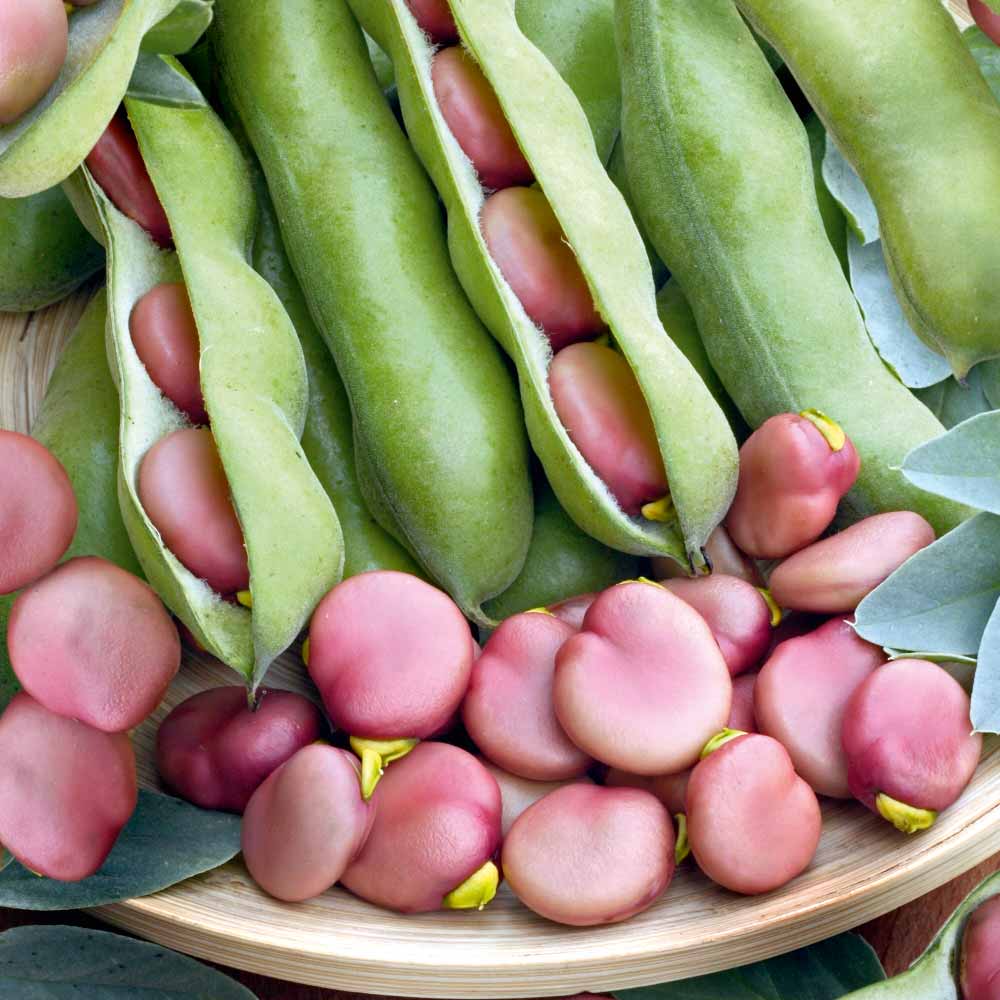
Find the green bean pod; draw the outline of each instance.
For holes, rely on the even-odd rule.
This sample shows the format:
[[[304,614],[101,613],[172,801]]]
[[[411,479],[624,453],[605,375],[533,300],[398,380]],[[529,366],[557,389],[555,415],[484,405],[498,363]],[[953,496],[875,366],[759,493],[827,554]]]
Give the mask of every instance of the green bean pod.
[[[522,151],[576,255],[600,313],[638,381],[651,414],[669,483],[675,516],[663,523],[626,515],[571,440],[556,413],[546,380],[552,351],[490,256],[478,224],[485,195],[473,168],[449,130],[436,101],[430,74],[431,45],[402,0],[351,0],[365,27],[393,58],[402,110],[410,139],[441,194],[448,212],[449,242],[457,272],[477,311],[514,361],[520,379],[522,403],[532,444],[563,507],[583,530],[612,548],[641,555],[661,554],[698,567],[705,566],[701,548],[729,505],[735,488],[737,454],[735,441],[722,412],[686,358],[665,334],[657,316],[652,277],[642,241],[623,198],[607,176],[579,101],[552,65],[519,29],[511,2],[463,0],[452,7],[464,43],[491,84]]]
[[[915,488],[898,470],[908,451],[943,432],[941,424],[883,365],[869,339],[858,308],[824,228],[817,203],[807,132],[731,0],[618,0],[616,26],[623,76],[625,149],[629,179],[646,228],[659,253],[678,276],[691,305],[712,364],[749,424],[755,427],[777,413],[817,408],[841,424],[862,457],[861,473],[842,510],[852,520],[879,511],[909,509],[921,513],[942,533],[966,518],[968,509]]]
[[[0,311],[30,312],[61,300],[102,267],[104,258],[101,248],[85,230],[60,188],[55,187],[26,198],[0,200]]]
[[[148,52],[178,54],[193,46],[212,19],[212,0],[103,0],[96,4],[75,9],[70,17],[68,54],[61,73],[44,98],[16,122],[0,128],[0,198],[24,197],[51,188],[69,176],[91,151],[117,109],[128,88],[141,49]]]
[[[900,303],[914,331],[932,348],[946,357],[960,380],[976,362],[1000,355],[1000,107],[944,5],[926,0],[737,0],[745,16],[781,53],[800,86],[871,194],[877,210],[886,260]]]
[[[526,443],[514,386],[500,354],[468,303],[450,265],[437,198],[376,83],[364,38],[343,0],[260,0],[249,17],[238,0],[218,1],[213,36],[222,77],[264,169],[289,254],[312,313],[338,365],[353,411],[357,469],[371,512],[474,619],[485,621],[481,603],[506,589],[521,570],[530,540],[532,505]]]
[[[122,402],[119,497],[128,532],[150,584],[207,650],[242,674],[254,690],[272,661],[295,639],[321,597],[342,577],[344,543],[334,508],[308,464],[299,441],[306,417],[308,386],[304,361],[295,330],[274,291],[252,268],[249,257],[255,222],[255,201],[249,172],[239,147],[210,108],[179,109],[129,98],[124,103],[144,160],[171,227],[177,253],[161,252],[145,231],[119,212],[83,166],[72,182],[78,200],[83,185],[104,231],[108,257],[110,313],[108,331],[112,369]],[[159,392],[135,351],[128,328],[132,309],[145,292],[164,281],[185,282],[197,325],[200,347],[200,380],[214,440],[226,474],[248,554],[252,612],[221,597],[182,565],[165,545],[138,498],[138,471],[147,450],[168,433],[187,425],[186,418]]]

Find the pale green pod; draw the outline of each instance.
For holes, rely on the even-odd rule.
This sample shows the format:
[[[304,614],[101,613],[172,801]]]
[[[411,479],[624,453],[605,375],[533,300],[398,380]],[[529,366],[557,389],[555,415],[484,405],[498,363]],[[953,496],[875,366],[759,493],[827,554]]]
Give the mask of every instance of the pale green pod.
[[[463,285],[479,314],[516,364],[531,443],[562,506],[583,530],[612,548],[640,555],[665,555],[700,568],[704,563],[701,548],[728,508],[735,489],[738,449],[724,416],[692,366],[664,332],[657,315],[653,282],[642,241],[626,204],[605,171],[580,102],[549,61],[521,32],[509,0],[463,0],[452,7],[464,42],[495,91],[516,138],[579,261],[601,315],[636,376],[652,416],[670,487],[674,516],[662,523],[626,515],[581,455],[557,415],[546,381],[551,352],[547,339],[531,321],[487,250],[478,222],[485,195],[472,166],[453,137],[437,105],[430,74],[431,46],[403,0],[352,0],[366,29],[393,57],[402,111],[409,136],[447,207],[451,255]]]
[[[809,145],[804,127],[731,0],[618,0],[616,26],[623,77],[623,123],[629,180],[645,225],[658,252],[679,277],[713,366],[751,427],[778,413],[817,408],[842,425],[861,455],[861,473],[842,510],[852,520],[880,511],[907,509],[922,513],[941,534],[967,517],[967,508],[916,489],[898,469],[911,449],[943,432],[940,422],[885,368],[869,339],[857,305],[826,232],[817,203]]]
[[[320,599],[342,577],[343,541],[335,510],[309,465],[299,441],[305,421],[308,398],[306,370],[295,330],[274,291],[252,268],[249,258],[255,222],[254,194],[243,154],[216,115],[206,107],[186,111],[129,98],[124,103],[148,171],[171,224],[177,253],[160,251],[141,228],[119,212],[83,167],[72,183],[78,199],[83,185],[104,231],[108,257],[109,305],[109,353],[121,400],[119,499],[128,532],[150,584],[207,650],[243,675],[255,690],[271,662],[294,641]],[[165,546],[139,501],[137,483],[141,461],[151,446],[170,432],[187,425],[186,419],[154,386],[132,345],[128,320],[138,299],[159,282],[185,282],[198,328],[201,351],[200,370],[203,395],[248,552],[252,611],[227,601],[187,570]]]
[[[977,362],[1000,355],[1000,107],[944,4],[923,0],[737,0],[747,19],[775,46],[838,145],[858,173],[875,203],[886,260],[900,302],[913,330],[932,348],[945,356],[959,379]]]
[[[70,17],[68,56],[61,73],[44,98],[16,122],[0,128],[0,197],[13,198],[31,195],[59,184],[79,166],[100,138],[127,91],[141,48],[146,51],[179,54],[192,46],[212,21],[212,0],[102,0],[94,5],[75,9]]]

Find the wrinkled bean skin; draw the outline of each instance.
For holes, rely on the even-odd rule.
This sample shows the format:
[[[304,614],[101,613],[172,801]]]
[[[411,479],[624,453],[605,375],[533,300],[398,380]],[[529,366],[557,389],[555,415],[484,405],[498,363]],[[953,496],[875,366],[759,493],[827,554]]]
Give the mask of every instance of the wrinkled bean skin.
[[[174,622],[153,590],[146,583],[110,562],[97,557],[77,557],[66,562],[22,593],[11,610],[7,639],[12,666],[24,689],[48,710],[110,733],[125,732],[140,724],[159,704],[180,666],[180,641]]]
[[[196,425],[208,423],[199,375],[200,353],[197,327],[185,287],[180,283],[164,283],[154,287],[137,301],[130,318],[130,334],[137,353],[154,384]]]
[[[779,741],[789,753],[798,774],[806,780],[818,794],[836,798],[850,798],[847,757],[844,753],[841,736],[847,704],[859,685],[887,660],[882,649],[860,638],[849,623],[841,619],[833,619],[810,634],[788,640],[777,647],[758,675],[754,699],[754,711],[762,732]]]
[[[393,764],[379,782],[372,799],[376,817],[363,851],[343,875],[342,884],[353,893],[370,902],[403,913],[427,912],[441,908],[444,897],[495,856],[500,844],[502,804],[498,783],[476,758],[452,745],[429,742],[420,744],[407,755]]]
[[[713,530],[704,548],[704,553],[713,572],[737,577],[755,586],[763,586],[764,580],[754,562],[738,549],[724,526],[720,525]],[[687,576],[690,570],[673,560],[662,558],[653,558],[653,570],[657,579],[670,579]]]
[[[510,773],[484,759],[483,764],[496,781],[500,789],[502,806],[502,836],[506,836],[516,819],[530,806],[545,796],[573,781],[536,781]],[[576,782],[588,780],[580,777]]]
[[[444,119],[459,145],[472,163],[484,187],[491,189],[501,189],[516,185],[529,185],[533,179],[532,170],[520,149],[494,92],[473,58],[459,45],[439,50],[434,56],[431,70],[434,93]]]
[[[3,487],[0,491],[0,594],[8,594],[33,582],[53,568],[70,545],[78,524],[78,508],[72,485],[64,468],[49,450],[29,436],[0,429],[0,467],[3,471]]]
[[[768,736],[750,734],[728,741],[695,766],[686,795],[688,838],[699,867],[718,884],[741,894],[757,894],[777,889],[805,870],[813,859],[821,833],[821,813],[816,795],[807,783],[795,773],[791,759],[782,746]]]
[[[459,36],[457,28],[447,0],[407,0],[407,3],[419,26],[435,43],[444,44],[458,41]]]
[[[767,649],[771,634],[771,611],[760,591],[742,579],[714,572],[708,576],[692,579],[680,578],[662,581],[661,585],[693,607],[704,618],[719,646],[731,675],[735,677],[759,664]]]
[[[169,221],[147,171],[134,134],[123,112],[118,112],[84,162],[94,179],[120,211],[141,226],[160,247],[168,248],[173,244]]]
[[[206,429],[181,429],[162,438],[144,455],[139,472],[139,497],[147,514],[160,533],[167,548],[195,575],[204,579],[213,590],[225,596],[249,588],[249,565],[241,527],[233,505],[226,476],[210,431]]]
[[[552,692],[556,653],[577,630],[549,613],[527,612],[507,619],[490,637],[472,669],[471,681],[462,706],[462,716],[466,729],[480,751],[491,761],[516,775],[539,781],[563,780],[584,774],[591,762],[591,758],[572,743],[559,724],[553,707]]]
[[[596,759],[632,773],[650,775],[677,772],[694,764],[707,740],[725,725],[731,706],[732,686],[727,666],[707,624],[693,608],[656,584],[628,581],[604,592],[587,611],[582,630],[563,645],[556,657],[554,700],[557,717],[572,741]]]
[[[994,12],[981,0],[968,0],[969,10],[979,28],[992,40],[1000,46],[1000,14]]]
[[[497,192],[487,199],[480,216],[482,234],[493,259],[532,321],[542,328],[556,353],[572,343],[596,336],[605,329],[605,324],[598,313],[590,289],[561,227],[543,193],[536,188],[514,187]]]
[[[923,660],[901,659],[882,666],[858,687],[848,704],[841,733],[848,764],[848,781],[852,794],[872,811],[877,811],[876,797],[881,793],[913,808],[938,812],[948,807],[959,797],[974,774],[981,753],[982,735],[972,732],[969,697],[959,683],[938,665]]]
[[[471,632],[460,610],[446,594],[416,577],[393,571],[374,571],[350,578],[331,590],[315,610],[310,625],[309,672],[319,691],[333,725],[354,736],[373,739],[425,738],[438,734],[450,721],[468,688],[473,656]]]
[[[800,414],[784,413],[767,419],[740,448],[740,474],[736,496],[725,521],[726,527],[735,544],[748,555],[764,559],[783,558],[815,541],[833,521],[840,500],[853,486],[860,468],[860,460],[852,442],[846,438],[840,450],[834,450],[813,422]]]
[[[650,414],[634,374],[625,359],[610,347],[594,343],[579,343],[564,349],[555,356],[549,368],[549,386],[557,414],[575,445],[627,514],[638,515],[644,505],[664,497],[668,491],[667,478]]]
[[[0,755],[6,764],[0,771],[0,841],[23,865],[41,875],[62,881],[78,881],[98,871],[135,808],[138,795],[134,755],[127,735],[103,733],[80,722],[50,713],[23,691],[14,697],[0,719]]]
[[[203,808],[243,813],[253,793],[274,771],[302,749],[318,740],[323,733],[323,719],[316,705],[300,695],[285,690],[259,689],[256,710],[249,709],[245,686],[225,686],[200,692],[175,707],[159,726],[156,743],[156,764],[161,778],[177,795]]]
[[[786,559],[771,573],[770,584],[772,596],[779,606],[799,611],[827,614],[852,613],[863,599],[911,556],[934,541],[934,530],[920,515],[907,511],[896,511],[869,517],[828,538],[816,542]]]
[[[11,124],[34,106],[45,94],[56,79],[66,58],[68,43],[68,26],[66,13],[61,0],[15,0],[0,6],[0,126]]]
[[[669,814],[656,798],[643,790],[573,784],[552,792],[526,810],[516,821],[504,841],[502,856],[504,876],[518,898],[533,911],[551,920],[575,926],[590,926],[620,922],[646,909],[666,890],[673,876],[675,831]]]
[[[1000,897],[993,897],[978,907],[970,917],[964,930],[960,963],[960,980],[963,1000],[1000,1000]]]
[[[374,820],[374,809],[361,798],[357,758],[346,751],[326,745],[312,745],[300,750],[262,783],[247,804],[242,826],[242,852],[249,872],[260,887],[274,897],[291,903],[316,897],[336,883],[363,847]]]

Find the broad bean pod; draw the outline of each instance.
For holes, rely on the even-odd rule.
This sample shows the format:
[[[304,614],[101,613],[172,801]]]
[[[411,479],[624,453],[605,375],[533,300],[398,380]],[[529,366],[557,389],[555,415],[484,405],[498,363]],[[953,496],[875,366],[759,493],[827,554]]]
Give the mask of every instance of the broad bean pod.
[[[660,255],[677,274],[692,307],[712,364],[750,425],[756,427],[775,414],[815,408],[834,416],[857,446],[863,470],[842,509],[851,520],[880,510],[911,509],[923,514],[941,534],[969,514],[963,506],[930,495],[909,484],[898,468],[911,448],[942,433],[942,425],[885,367],[868,338],[860,312],[825,231],[817,204],[807,132],[749,31],[730,0],[705,0],[694,5],[677,0],[619,0],[616,27],[623,78],[623,127],[629,180],[645,226]]]
[[[610,547],[640,555],[661,554],[702,567],[702,547],[732,498],[736,470],[735,441],[721,411],[689,362],[664,332],[657,314],[651,274],[642,242],[625,202],[605,172],[586,117],[571,87],[517,25],[513,4],[473,0],[452,7],[463,42],[494,91],[513,134],[572,249],[599,312],[635,376],[649,410],[669,483],[673,509],[665,524],[626,514],[578,449],[557,414],[548,383],[551,349],[489,252],[479,221],[485,195],[474,169],[449,128],[437,101],[430,69],[432,47],[404,1],[351,0],[354,9],[371,35],[389,52],[395,66],[401,106],[408,134],[444,201],[448,213],[449,243],[458,275],[475,308],[517,366],[529,436],[562,505],[581,528]]]

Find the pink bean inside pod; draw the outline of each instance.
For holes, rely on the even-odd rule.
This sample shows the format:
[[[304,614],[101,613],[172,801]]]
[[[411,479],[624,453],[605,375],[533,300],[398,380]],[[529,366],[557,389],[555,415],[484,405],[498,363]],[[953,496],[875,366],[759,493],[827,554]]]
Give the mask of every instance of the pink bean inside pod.
[[[480,222],[483,237],[492,257],[529,317],[549,338],[553,351],[558,352],[573,342],[598,336],[607,326],[598,313],[587,281],[555,215],[544,194],[536,188],[509,187],[490,196],[483,207]]]
[[[587,611],[599,595],[596,591],[585,594],[574,596],[549,606],[548,611],[561,621],[571,626],[576,630],[580,629]]]
[[[914,554],[934,541],[934,531],[925,519],[913,512],[900,511],[871,516],[830,537],[814,543],[780,563],[770,577],[770,587],[773,598],[783,608],[822,614],[848,614],[853,612],[862,599]]]
[[[694,769],[686,794],[688,839],[699,867],[715,882],[737,893],[758,894],[779,888],[804,871],[812,861],[819,841],[822,821],[818,801],[811,787],[795,773],[793,762],[781,744],[765,735],[744,734],[728,740],[707,754]]]
[[[38,103],[56,80],[66,59],[68,44],[68,27],[66,11],[61,0],[8,0],[0,5],[0,126],[10,125]]]
[[[324,730],[321,711],[304,696],[283,690],[260,689],[254,709],[249,706],[246,687],[225,686],[197,693],[174,708],[158,728],[155,757],[161,779],[179,796],[203,808],[243,813],[252,794],[271,773],[302,749],[318,740]]]
[[[557,415],[584,459],[606,486],[625,513],[658,519],[657,509],[668,495],[667,477],[650,413],[634,374],[625,359],[615,349],[596,343],[580,343],[568,347],[555,356],[549,368],[549,385]]]
[[[374,818],[374,808],[361,797],[358,759],[346,751],[326,745],[316,744],[303,748],[267,777],[252,795],[246,807],[242,827],[242,853],[250,874],[264,891],[281,900],[295,902],[316,897],[336,883],[363,848]]]
[[[678,772],[693,764],[707,740],[724,726],[731,708],[732,686],[728,668],[708,625],[692,607],[657,584],[632,580],[604,591],[587,612],[582,630],[566,642],[556,656],[554,699],[557,717],[570,739],[597,760],[636,774],[654,775]]]
[[[529,806],[551,792],[568,784],[579,782],[590,783],[588,778],[579,778],[566,781],[537,781],[521,777],[504,770],[484,759],[483,763],[488,772],[495,778],[500,789],[502,805],[502,836],[506,836],[514,822]]]
[[[79,557],[66,562],[21,594],[11,609],[8,631],[8,647],[13,668],[24,689],[51,712],[78,720],[105,732],[125,732],[140,724],[159,704],[180,666],[180,642],[176,626],[156,594],[147,584],[114,564],[96,557]]]
[[[760,672],[755,690],[755,712],[761,731],[779,741],[789,753],[796,770],[818,794],[836,798],[850,798],[847,757],[844,752],[841,736],[846,708],[857,687],[887,660],[882,649],[861,639],[849,623],[841,619],[833,619],[808,635],[788,640],[777,647]]]
[[[837,424],[819,412],[806,410],[800,414],[786,413],[769,418],[747,440],[740,449],[740,469],[737,493],[724,523],[736,546],[754,558],[772,559],[787,556],[816,540],[831,523],[840,500],[852,487],[860,468],[860,460],[852,443]]]
[[[529,185],[533,179],[533,173],[519,146],[494,90],[471,55],[459,45],[439,50],[433,58],[431,70],[434,93],[442,114],[455,139],[472,164],[485,188],[500,189],[516,185]]]
[[[959,972],[963,1000],[1000,1000],[1000,897],[995,896],[976,908],[967,922],[963,935]]]
[[[648,908],[668,887],[674,872],[675,833],[671,818],[661,803],[647,792],[632,788],[614,788],[576,784],[554,791],[527,809],[515,822],[503,843],[502,864],[505,878],[518,898],[537,914],[565,925],[588,926],[620,922]]]
[[[356,575],[333,588],[318,605],[310,624],[309,670],[333,725],[351,735],[354,748],[362,756],[365,794],[370,795],[383,766],[412,748],[414,741],[437,735],[448,726],[468,688],[475,649],[465,617],[448,595],[415,576],[395,571],[374,571]]]
[[[723,525],[719,525],[711,533],[704,547],[704,553],[711,567],[711,572],[737,577],[755,586],[763,586],[764,580],[754,561],[738,549]],[[665,557],[654,557],[652,561],[654,575],[658,579],[684,578],[689,576],[690,570],[687,565]]]
[[[592,759],[571,742],[556,718],[552,692],[556,653],[568,639],[576,634],[576,629],[548,613],[531,611],[509,617],[493,632],[472,669],[471,681],[462,706],[462,717],[468,734],[486,757],[507,770],[524,777],[542,781],[566,779],[584,774]]]
[[[374,792],[375,821],[364,849],[342,877],[343,886],[366,901],[403,913],[426,912],[441,909],[483,908],[494,896],[500,875],[493,861],[501,842],[501,795],[496,781],[477,758],[450,744],[424,742],[388,769]]]
[[[969,9],[978,27],[996,44],[1000,46],[1000,14],[991,9],[983,0],[969,0]]]
[[[205,428],[176,430],[155,444],[143,458],[138,477],[138,492],[145,511],[161,535],[166,546],[194,575],[203,578],[213,590],[224,596],[246,590],[250,584],[248,560],[241,527],[231,498],[228,481],[211,432]]]
[[[459,36],[457,28],[449,5],[448,0],[407,0],[407,4],[421,29],[430,37],[431,41],[438,44],[456,42]]]
[[[0,718],[0,758],[5,764],[0,770],[0,841],[19,862],[39,875],[62,881],[80,881],[100,869],[137,804],[137,787],[134,755],[127,735],[105,733],[79,722],[48,711],[24,691],[14,697]]]
[[[847,705],[841,734],[847,759],[849,789],[859,801],[904,832],[911,833],[931,826],[940,812],[958,799],[975,772],[981,754],[982,736],[972,731],[969,697],[959,683],[942,668],[926,660],[898,659],[878,668],[856,690]]]
[[[78,509],[73,487],[62,465],[43,445],[26,435],[0,429],[0,469],[3,473],[0,491],[0,594],[10,593],[34,582],[54,567],[70,545],[77,527]]]
[[[139,299],[130,316],[130,331],[133,344],[153,383],[195,424],[208,424],[200,381],[200,353],[198,332],[186,289],[182,283],[162,283],[154,287]]]

